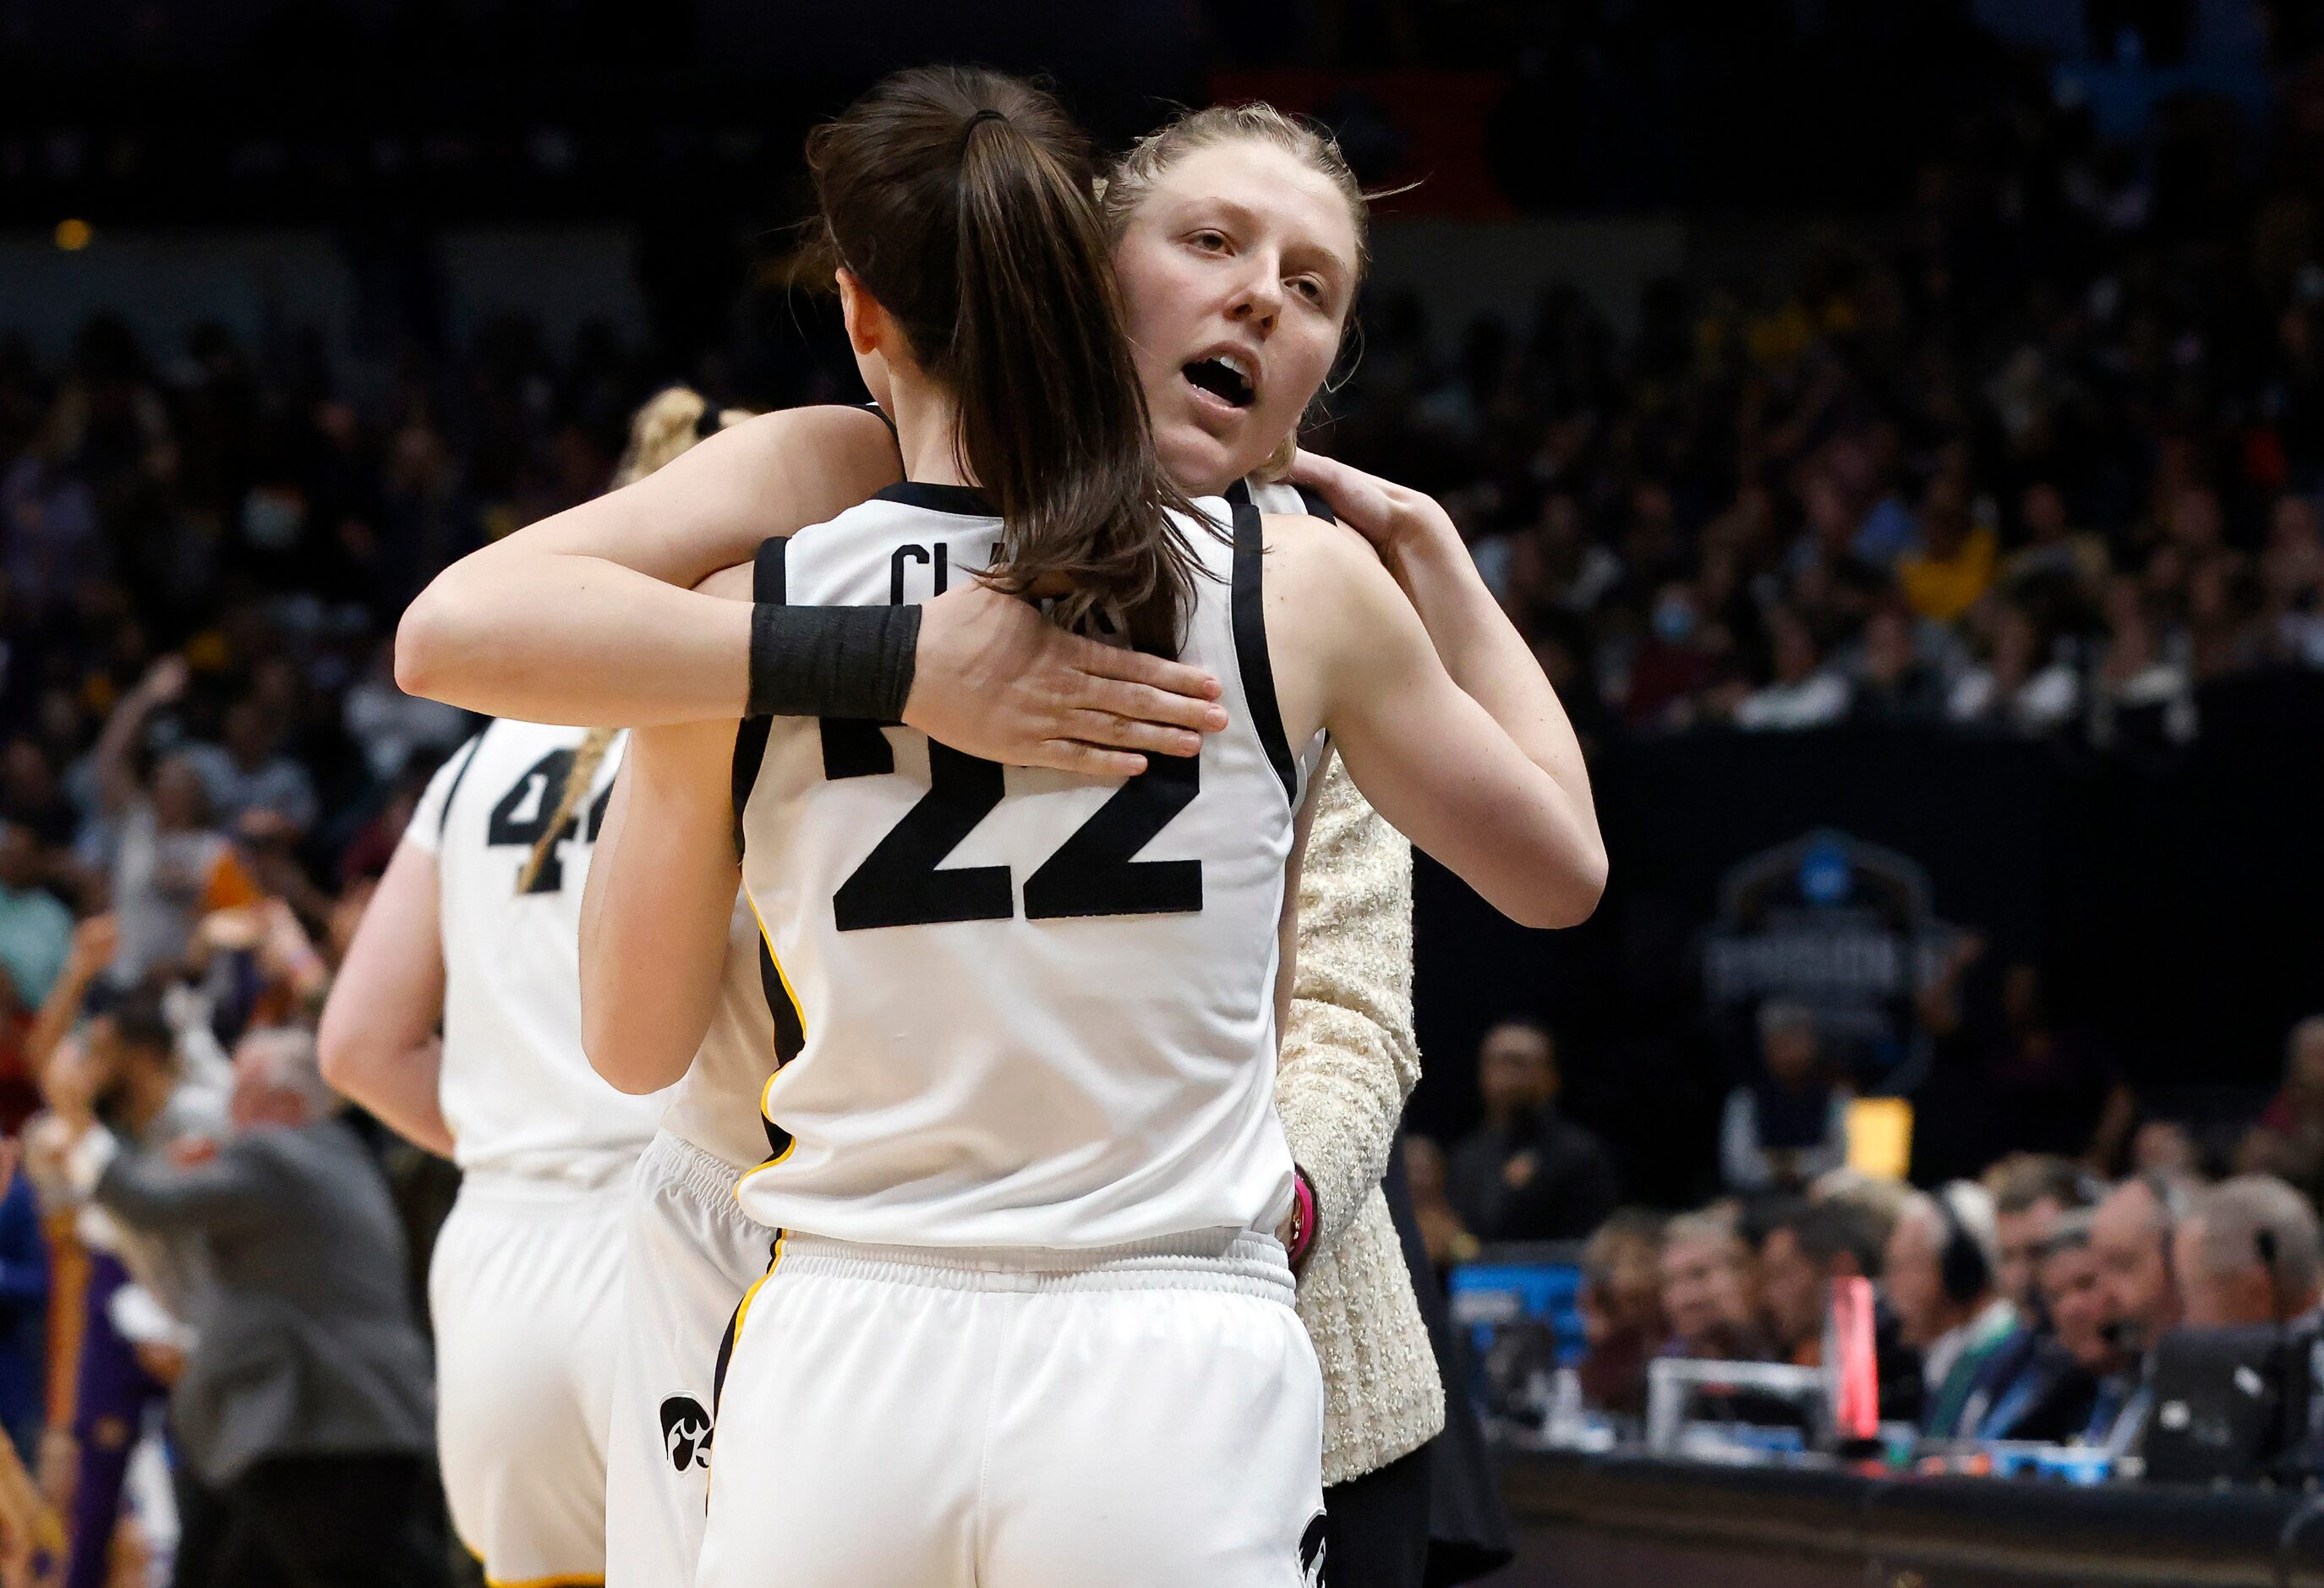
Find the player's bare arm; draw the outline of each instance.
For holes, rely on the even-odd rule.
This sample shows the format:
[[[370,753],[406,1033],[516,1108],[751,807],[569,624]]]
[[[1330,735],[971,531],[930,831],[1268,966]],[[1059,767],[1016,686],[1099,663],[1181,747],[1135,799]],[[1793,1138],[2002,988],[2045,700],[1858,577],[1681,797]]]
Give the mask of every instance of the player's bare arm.
[[[895,448],[882,422],[862,410],[817,407],[764,415],[722,431],[647,478],[520,531],[447,568],[409,608],[397,633],[397,680],[406,690],[478,711],[536,721],[613,727],[735,718],[750,695],[751,613],[747,605],[712,605],[692,587],[715,570],[748,560],[762,540],[834,517],[898,477]],[[970,581],[925,606],[903,720],[941,742],[986,759],[1102,775],[1134,776],[1148,752],[1194,754],[1201,734],[1223,726],[1217,680],[1195,669],[1060,634],[1020,603]]]
[[[681,1079],[704,1038],[715,1011],[728,923],[741,881],[728,774],[737,726],[731,719],[636,731],[613,789],[588,875],[582,909],[580,947],[584,1045],[594,1069],[611,1085],[632,1094],[653,1092]]]
[[[1533,927],[1565,927],[1588,919],[1603,891],[1608,859],[1591,804],[1559,782],[1563,716],[1529,654],[1524,662],[1539,691],[1520,680],[1472,696],[1454,682],[1414,605],[1365,541],[1350,530],[1308,518],[1271,516],[1263,521],[1267,544],[1267,628],[1285,725],[1295,743],[1319,727],[1328,729],[1357,786],[1388,821],[1514,920]]]
[[[317,1046],[323,1076],[331,1085],[411,1143],[440,1157],[452,1158],[455,1145],[439,1101],[442,1045],[436,1031],[445,996],[445,970],[439,927],[439,889],[437,859],[418,845],[399,845],[362,918],[333,985],[319,1023]]]
[[[693,596],[690,586],[718,568],[748,559],[762,540],[836,514],[896,478],[895,451],[879,418],[862,411],[822,406],[767,414],[721,431],[643,479],[529,526],[471,554],[440,573],[408,609],[397,631],[397,680],[405,690],[494,716],[603,727],[741,716],[748,690],[749,615]]]

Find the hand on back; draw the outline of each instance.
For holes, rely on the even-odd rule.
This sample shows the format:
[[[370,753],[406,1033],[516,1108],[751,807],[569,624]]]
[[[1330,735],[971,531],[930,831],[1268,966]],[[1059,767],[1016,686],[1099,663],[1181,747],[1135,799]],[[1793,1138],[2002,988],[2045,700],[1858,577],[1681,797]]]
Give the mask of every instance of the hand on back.
[[[1203,734],[1225,728],[1218,680],[1200,669],[1066,634],[1026,602],[972,579],[925,605],[904,721],[954,750],[1004,764],[1041,767],[1100,777],[1131,777],[1145,770],[1146,753],[1199,754]],[[749,599],[751,570],[738,566],[705,579],[696,589],[727,598]]]
[[[1146,753],[1199,754],[1203,734],[1227,725],[1217,681],[1203,669],[1065,633],[1022,600],[972,581],[929,602],[925,609],[905,721],[938,742],[987,760],[1107,777],[1129,777],[1144,771]]]

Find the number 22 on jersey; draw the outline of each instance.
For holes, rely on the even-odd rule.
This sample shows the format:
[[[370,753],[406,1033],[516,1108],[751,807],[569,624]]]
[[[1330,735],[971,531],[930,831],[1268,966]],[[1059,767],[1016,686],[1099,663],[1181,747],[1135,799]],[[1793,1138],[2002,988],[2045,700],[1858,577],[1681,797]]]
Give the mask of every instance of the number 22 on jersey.
[[[938,869],[1006,795],[1003,767],[929,742],[929,789],[880,841],[834,895],[835,922],[841,931],[1010,918],[1015,912],[1014,878],[1005,864]],[[1024,910],[1029,919],[1199,912],[1203,907],[1202,863],[1196,860],[1139,861],[1135,856],[1197,797],[1200,759],[1156,755],[1143,773],[1128,780],[1024,881]],[[895,773],[894,752],[881,724],[827,720],[821,725],[825,776],[831,780]]]

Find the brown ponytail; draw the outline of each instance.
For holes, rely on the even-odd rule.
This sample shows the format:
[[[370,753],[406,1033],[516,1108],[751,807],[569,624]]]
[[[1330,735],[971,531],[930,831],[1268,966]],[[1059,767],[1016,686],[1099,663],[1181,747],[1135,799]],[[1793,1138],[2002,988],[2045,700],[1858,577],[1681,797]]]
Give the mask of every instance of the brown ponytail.
[[[1051,610],[1065,627],[1118,623],[1142,650],[1175,651],[1191,601],[1196,559],[1168,512],[1191,507],[1160,467],[1128,340],[1103,223],[1093,200],[1093,171],[1086,143],[1052,97],[1013,78],[977,69],[928,68],[896,73],[808,139],[807,154],[828,248],[903,328],[917,363],[953,394],[959,410],[958,458],[1004,520],[1003,586],[1019,593],[1063,582],[1071,591]]]

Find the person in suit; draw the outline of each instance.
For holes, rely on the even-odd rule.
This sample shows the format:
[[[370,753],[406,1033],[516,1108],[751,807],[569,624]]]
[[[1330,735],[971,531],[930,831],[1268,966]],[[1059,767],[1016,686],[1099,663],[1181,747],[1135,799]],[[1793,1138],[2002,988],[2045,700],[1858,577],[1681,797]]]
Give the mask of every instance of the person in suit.
[[[2103,1383],[2089,1436],[2116,1457],[2140,1451],[2154,1399],[2151,1380],[2156,1346],[2163,1335],[2184,1323],[2182,1301],[2172,1263],[2176,1228],[2190,1213],[2193,1193],[2185,1180],[2163,1171],[2144,1171],[2119,1183],[2095,1206],[2088,1245],[2095,1262],[2106,1336],[2130,1362],[2124,1373]]]
[[[1878,1219],[1868,1209],[1847,1200],[1784,1202],[1758,1217],[1761,1306],[1781,1360],[1803,1368],[1822,1366],[1834,1285],[1847,1279],[1881,1279],[1884,1246]],[[1887,1421],[1916,1419],[1923,1398],[1918,1354],[1904,1343],[1899,1317],[1886,1301],[1876,1299],[1874,1318],[1877,1382],[1881,1417]]]
[[[2052,1156],[2024,1154],[2005,1160],[1985,1177],[1995,1201],[1999,1260],[1995,1277],[1997,1287],[2016,1309],[2018,1326],[1990,1355],[1973,1385],[1960,1421],[1963,1434],[1978,1438],[2062,1442],[2087,1427],[2098,1385],[2059,1338],[2038,1279],[2042,1260],[2070,1216],[2087,1210],[2101,1188],[2073,1163]],[[2077,1237],[2087,1246],[2088,1221],[2076,1221]]]
[[[214,1279],[191,1320],[197,1334],[171,1399],[173,1435],[195,1482],[186,1487],[178,1588],[397,1588],[441,1582],[441,1550],[429,1536],[431,1405],[427,1350],[406,1300],[404,1241],[386,1185],[360,1140],[335,1113],[309,1031],[276,1028],[250,1034],[235,1050],[231,1113],[235,1133],[207,1160],[164,1157],[122,1143],[69,1094],[51,1096],[75,1186],[131,1228],[202,1254]]]
[[[1562,1088],[1554,1039],[1546,1028],[1529,1020],[1503,1020],[1486,1033],[1478,1057],[1479,1085],[1486,1111],[1483,1123],[1452,1149],[1448,1164],[1448,1192],[1467,1230],[1484,1241],[1532,1241],[1587,1238],[1613,1212],[1618,1201],[1617,1178],[1611,1159],[1593,1135],[1562,1114],[1555,1106]]]
[[[165,1404],[169,1390],[143,1348],[123,1334],[115,1319],[122,1297],[143,1293],[180,1323],[191,1315],[208,1279],[199,1251],[131,1231],[67,1186],[50,1128],[27,1135],[27,1159],[53,1208],[68,1212],[69,1238],[86,1260],[85,1279],[61,1290],[67,1315],[56,1343],[56,1370],[67,1392],[53,1411],[49,1457],[69,1467],[64,1588],[101,1588],[110,1581],[113,1547],[132,1457],[152,1411]],[[26,1048],[44,1098],[63,1098],[68,1111],[102,1120],[115,1137],[150,1153],[167,1154],[222,1138],[227,1128],[231,1065],[205,1029],[174,1028],[162,1000],[143,989],[125,996],[103,990],[102,977],[116,954],[120,936],[114,918],[103,915],[83,922]]]
[[[2108,1325],[2107,1291],[2092,1245],[2093,1214],[2086,1210],[2062,1215],[2038,1259],[2037,1273],[2042,1302],[2054,1326],[2057,1343],[2092,1383],[2090,1400],[2080,1425],[2067,1429],[2063,1442],[2101,1445],[2110,1443],[2120,1414],[2135,1385],[2136,1356]]]
[[[2091,1426],[2101,1392],[2101,1376],[2121,1366],[2092,1317],[2089,1300],[2068,1295],[2086,1273],[2095,1277],[2089,1253],[2090,1217],[2086,1208],[2057,1213],[2049,1234],[2029,1255],[2034,1280],[2026,1303],[2028,1322],[2002,1343],[1981,1371],[1963,1418],[1964,1427],[1978,1438],[2065,1443],[2083,1437]]]
[[[1992,1196],[1978,1184],[1957,1181],[1910,1199],[1891,1234],[1883,1264],[1887,1297],[1897,1316],[1904,1343],[1922,1353],[1925,1397],[1922,1429],[1928,1439],[1953,1439],[1974,1433],[1967,1419],[1974,1390],[1987,1363],[2017,1325],[2015,1309],[1997,1289],[1998,1241]]]

